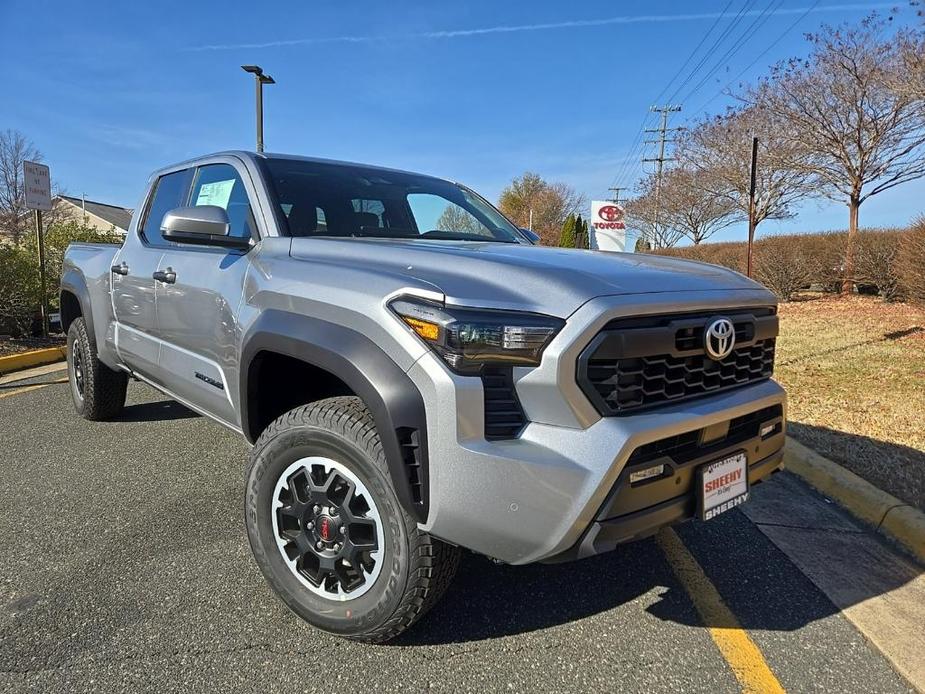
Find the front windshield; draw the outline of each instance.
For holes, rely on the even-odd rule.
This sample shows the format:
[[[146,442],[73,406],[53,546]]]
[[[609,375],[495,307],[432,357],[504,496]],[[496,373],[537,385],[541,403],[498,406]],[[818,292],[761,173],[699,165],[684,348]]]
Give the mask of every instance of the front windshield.
[[[466,188],[431,177],[344,164],[273,158],[265,161],[290,236],[301,237],[323,236],[354,237],[420,238],[500,242],[526,242],[521,233],[485,200]]]

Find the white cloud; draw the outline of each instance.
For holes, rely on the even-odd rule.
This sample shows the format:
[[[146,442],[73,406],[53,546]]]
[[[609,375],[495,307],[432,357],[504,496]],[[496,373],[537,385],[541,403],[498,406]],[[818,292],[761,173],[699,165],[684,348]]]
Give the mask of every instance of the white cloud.
[[[462,38],[495,34],[556,30],[572,28],[598,27],[612,25],[696,21],[719,18],[723,14],[718,12],[654,15],[627,15],[594,19],[572,20],[556,22],[514,25],[505,25],[468,29],[442,30],[399,35],[346,35],[330,37],[317,37],[234,44],[210,44],[188,47],[186,51],[209,51],[270,48],[339,43],[370,43],[401,40],[434,40]],[[807,7],[778,8],[769,12],[765,10],[752,10],[745,12],[740,16],[755,16],[766,14],[777,16],[810,13],[862,11],[892,8],[892,3],[854,3],[846,4],[818,5]]]

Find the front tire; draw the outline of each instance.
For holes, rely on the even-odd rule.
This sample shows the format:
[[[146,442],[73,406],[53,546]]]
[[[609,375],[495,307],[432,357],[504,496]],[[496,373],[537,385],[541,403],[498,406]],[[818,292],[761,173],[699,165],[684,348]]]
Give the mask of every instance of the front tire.
[[[111,369],[98,360],[95,346],[90,340],[85,322],[82,317],[78,317],[70,324],[67,337],[68,365],[68,375],[73,402],[77,413],[87,420],[96,421],[110,419],[118,415],[123,409],[126,397],[128,378],[126,373]]]
[[[415,519],[403,509],[393,489],[378,433],[370,414],[358,397],[336,397],[295,408],[274,421],[256,442],[247,476],[245,520],[253,555],[270,585],[292,611],[321,630],[355,640],[374,643],[388,641],[407,629],[437,601],[450,583],[459,561],[459,550],[419,531]]]

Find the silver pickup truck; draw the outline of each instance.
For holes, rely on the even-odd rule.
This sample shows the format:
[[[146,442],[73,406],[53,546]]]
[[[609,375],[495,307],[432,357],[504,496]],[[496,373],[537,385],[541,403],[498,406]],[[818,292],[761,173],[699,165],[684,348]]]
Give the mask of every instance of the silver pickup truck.
[[[377,167],[283,155],[226,152],[167,167],[152,175],[122,247],[77,243],[67,249],[61,281],[61,320],[68,333],[70,387],[77,412],[90,421],[117,417],[124,404],[128,377],[138,378],[254,443],[246,481],[245,519],[253,554],[271,586],[293,611],[320,629],[362,641],[386,641],[405,630],[439,598],[454,575],[461,547],[513,564],[567,561],[600,553],[688,518],[708,519],[747,500],[750,486],[780,468],[785,432],[785,392],[771,379],[778,323],[775,297],[757,283],[721,267],[655,256],[544,248],[466,186],[433,177]]]

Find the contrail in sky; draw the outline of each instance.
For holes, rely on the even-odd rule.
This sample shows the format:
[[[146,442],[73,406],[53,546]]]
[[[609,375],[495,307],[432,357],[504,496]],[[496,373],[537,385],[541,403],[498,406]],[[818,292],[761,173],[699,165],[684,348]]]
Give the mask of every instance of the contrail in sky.
[[[495,26],[469,29],[441,30],[399,35],[347,35],[327,37],[314,37],[251,43],[202,45],[183,49],[189,51],[208,51],[246,49],[255,49],[340,43],[369,43],[420,39],[428,40],[451,39],[487,35],[616,25],[694,21],[716,19],[723,15],[719,12],[651,15],[628,15],[594,19],[574,20],[546,23]],[[837,4],[808,7],[779,8],[765,14],[780,16],[786,15],[843,11],[866,11],[892,8],[896,3],[855,3],[851,4]],[[740,16],[757,16],[766,12],[757,10],[746,11]]]

